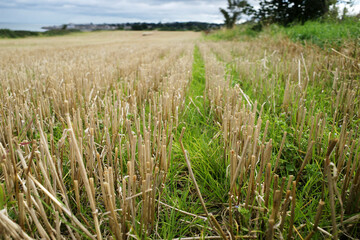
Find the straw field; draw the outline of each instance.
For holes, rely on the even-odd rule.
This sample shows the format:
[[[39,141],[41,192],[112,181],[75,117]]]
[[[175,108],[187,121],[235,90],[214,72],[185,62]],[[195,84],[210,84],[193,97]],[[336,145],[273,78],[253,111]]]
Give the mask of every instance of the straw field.
[[[59,37],[0,40],[0,239],[335,239],[358,238],[360,234],[360,143],[359,120],[360,112],[359,61],[345,52],[334,50],[328,52],[312,46],[303,46],[280,37],[276,39],[265,35],[254,39],[232,42],[204,40],[201,34],[188,32],[155,32],[149,35],[138,32],[93,32]]]

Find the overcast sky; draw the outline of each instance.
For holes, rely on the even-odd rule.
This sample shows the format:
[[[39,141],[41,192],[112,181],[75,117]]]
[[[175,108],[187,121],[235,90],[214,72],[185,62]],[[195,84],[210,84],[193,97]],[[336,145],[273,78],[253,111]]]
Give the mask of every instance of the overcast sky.
[[[185,21],[199,21],[220,23],[224,22],[222,16],[219,12],[219,7],[226,7],[228,0],[0,0],[0,23],[20,23],[43,24],[82,23],[101,23],[142,22],[162,22]],[[256,0],[250,0],[251,3],[256,3]]]
[[[219,12],[219,7],[226,7],[227,0],[59,0],[0,0],[0,22],[38,23],[45,24],[78,23],[104,23],[133,22],[142,21],[151,22],[188,21],[223,22],[222,17]]]

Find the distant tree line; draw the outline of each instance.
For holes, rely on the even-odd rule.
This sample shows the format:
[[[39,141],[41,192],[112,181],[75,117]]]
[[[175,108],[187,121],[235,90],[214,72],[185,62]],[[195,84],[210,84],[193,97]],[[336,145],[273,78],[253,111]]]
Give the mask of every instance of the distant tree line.
[[[65,35],[76,32],[79,32],[79,30],[67,30],[63,29],[55,30],[51,30],[43,32],[32,31],[20,30],[0,29],[0,38],[22,38],[29,37],[48,36],[54,36]]]
[[[140,22],[136,23],[132,23],[118,24],[117,27],[118,29],[131,30],[135,30],[139,31],[150,30],[171,31],[201,31],[213,29],[217,29],[221,27],[221,24],[208,23],[202,22],[182,22],[160,23],[162,22],[156,23],[151,23]]]
[[[8,29],[0,29],[0,38],[17,38],[28,37],[32,37],[39,36],[40,34],[39,32],[25,31],[17,30],[13,31]]]
[[[26,37],[47,36],[53,36],[64,35],[76,32],[87,31],[115,30],[124,30],[147,31],[155,30],[164,31],[206,31],[220,28],[222,24],[209,23],[203,22],[190,22],[156,23],[152,23],[139,22],[135,23],[123,23],[101,24],[77,24],[69,27],[70,24],[65,24],[58,26],[52,26],[44,27],[42,28],[48,30],[44,32],[20,30],[0,29],[0,38],[22,38]]]
[[[220,8],[220,11],[223,15],[225,24],[228,28],[232,28],[242,15],[246,15],[252,17],[253,20],[264,23],[277,23],[286,26],[294,22],[303,23],[309,20],[317,19],[327,14],[333,5],[334,9],[337,3],[342,3],[351,4],[353,0],[258,0],[260,8],[256,9],[245,0],[228,0],[228,5],[226,9]]]

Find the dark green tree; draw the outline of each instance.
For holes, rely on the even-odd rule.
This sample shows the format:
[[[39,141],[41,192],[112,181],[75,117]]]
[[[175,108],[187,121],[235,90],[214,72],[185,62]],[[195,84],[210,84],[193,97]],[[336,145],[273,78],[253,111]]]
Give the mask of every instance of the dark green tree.
[[[339,1],[335,0],[272,0],[260,0],[260,8],[256,14],[256,18],[257,18],[265,22],[274,23],[278,23],[286,26],[287,25],[293,22],[299,22],[303,23],[309,20],[316,19],[323,16],[328,13],[330,6],[335,4]]]
[[[252,7],[247,1],[248,0],[228,0],[228,5],[226,9],[220,8],[220,11],[223,15],[225,19],[225,24],[228,29],[233,28],[236,23],[239,19],[241,15],[241,14],[245,14],[249,15],[253,12],[253,8]]]

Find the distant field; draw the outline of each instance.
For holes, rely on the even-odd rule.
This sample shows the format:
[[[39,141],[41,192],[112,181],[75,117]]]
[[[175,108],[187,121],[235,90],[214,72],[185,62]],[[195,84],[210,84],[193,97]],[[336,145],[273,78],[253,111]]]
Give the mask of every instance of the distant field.
[[[56,48],[61,49],[65,47],[85,46],[92,45],[121,44],[144,43],[157,43],[161,44],[164,41],[168,43],[175,42],[190,41],[201,36],[201,33],[191,32],[175,32],[157,31],[153,31],[147,36],[143,36],[148,32],[134,31],[100,31],[98,32],[84,32],[74,33],[68,36],[52,37],[44,37],[40,38],[36,37],[32,38],[14,39],[0,39],[0,47],[24,47],[29,49],[27,50],[36,50],[36,47],[45,48]]]
[[[325,51],[309,44],[305,46],[281,37],[274,37],[265,34],[236,41],[212,40],[194,32],[135,32],[114,31],[110,32],[76,33],[66,36],[17,39],[0,39],[0,238],[27,239],[274,239],[332,239],[360,236],[360,134],[359,130],[360,112],[359,61],[344,51]]]

